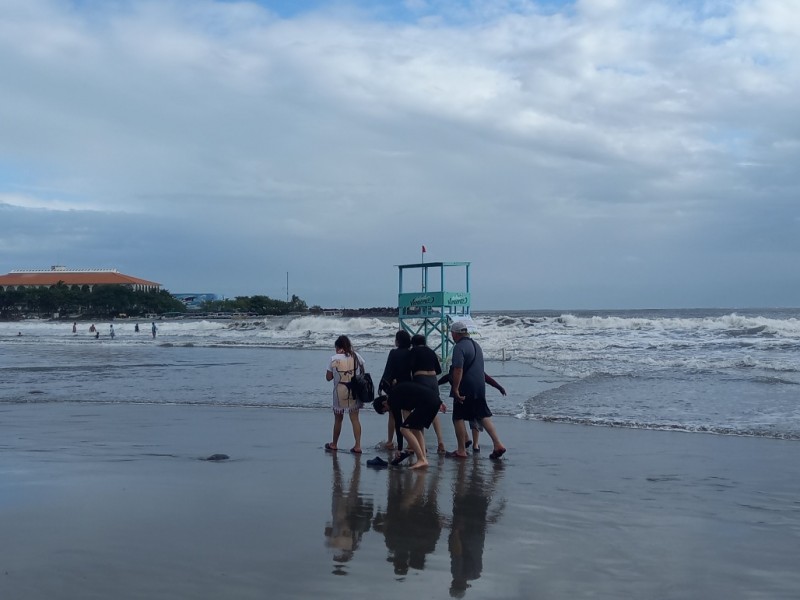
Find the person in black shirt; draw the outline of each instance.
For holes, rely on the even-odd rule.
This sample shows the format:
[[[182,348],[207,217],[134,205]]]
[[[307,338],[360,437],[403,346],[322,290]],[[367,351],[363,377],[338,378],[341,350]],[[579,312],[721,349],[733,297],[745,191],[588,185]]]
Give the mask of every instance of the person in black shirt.
[[[411,380],[411,357],[410,353],[411,343],[411,335],[406,331],[401,329],[395,333],[395,348],[390,351],[386,363],[385,368],[378,387],[379,392],[387,393],[398,383]],[[393,438],[395,433],[396,425],[394,419],[394,415],[390,412],[387,433],[387,440],[381,447],[390,450],[394,448]]]
[[[437,376],[442,373],[441,365],[438,357],[434,351],[426,345],[426,337],[421,334],[416,334],[411,339],[411,363],[412,381],[425,385],[436,391],[437,397],[439,394]],[[437,439],[437,453],[442,454],[446,452],[440,421],[438,414],[432,423]]]
[[[379,396],[373,403],[373,407],[380,415],[389,410],[393,414],[396,426],[398,442],[398,447],[402,448],[402,439],[408,443],[409,449],[416,455],[416,461],[410,468],[415,469],[426,468],[428,464],[424,440],[424,429],[429,428],[438,412],[446,412],[446,406],[439,398],[438,391],[434,391],[431,387],[410,381],[406,381],[397,384],[391,390],[388,396]]]

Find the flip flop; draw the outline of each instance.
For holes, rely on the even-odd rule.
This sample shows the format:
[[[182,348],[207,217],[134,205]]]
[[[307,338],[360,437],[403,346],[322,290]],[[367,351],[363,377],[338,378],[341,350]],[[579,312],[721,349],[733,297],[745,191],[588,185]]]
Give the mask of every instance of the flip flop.
[[[406,459],[411,456],[412,452],[408,451],[402,451],[398,456],[389,463],[393,466],[397,466],[401,464]]]
[[[472,442],[473,441],[469,440],[465,442],[465,449],[469,449],[472,444]]]
[[[375,458],[367,460],[367,465],[371,467],[380,468],[384,468],[388,467],[389,463],[381,458],[376,456]]]
[[[501,449],[494,450],[489,456],[490,459],[496,460],[503,456],[506,452],[506,448],[499,448]]]
[[[350,449],[350,453],[357,454],[362,454],[362,450],[360,449],[356,449],[355,447]]]
[[[334,452],[338,450],[338,448],[329,443],[325,443],[324,448],[327,451]]]
[[[458,451],[450,451],[445,453],[445,457],[452,458],[453,458],[465,459],[469,457],[466,455],[461,455],[456,452]]]

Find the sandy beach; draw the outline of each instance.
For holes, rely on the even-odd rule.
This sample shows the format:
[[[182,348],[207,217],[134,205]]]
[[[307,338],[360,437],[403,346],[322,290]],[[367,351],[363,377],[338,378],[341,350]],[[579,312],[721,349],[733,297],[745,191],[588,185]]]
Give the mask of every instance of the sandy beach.
[[[233,407],[43,403],[0,405],[0,534],[5,542],[0,550],[0,597],[27,600],[94,598],[349,598],[371,596],[386,598],[796,598],[800,583],[800,482],[796,476],[800,444],[777,440],[524,422],[511,418],[495,419],[509,452],[499,463],[488,459],[488,449],[464,461],[435,457],[426,473],[413,473],[405,468],[374,470],[365,461],[382,453],[371,449],[384,429],[381,417],[365,411],[365,454],[327,453],[321,447],[329,438],[332,419],[329,411]],[[219,463],[200,460],[216,452],[232,458]],[[341,445],[348,447],[350,433],[346,426]]]

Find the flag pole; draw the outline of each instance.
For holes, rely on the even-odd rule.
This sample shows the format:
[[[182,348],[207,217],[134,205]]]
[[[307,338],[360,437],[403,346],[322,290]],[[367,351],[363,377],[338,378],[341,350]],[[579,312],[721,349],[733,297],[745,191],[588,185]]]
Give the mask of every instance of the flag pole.
[[[426,293],[425,278],[425,270],[424,266],[421,270],[421,291]],[[421,247],[421,264],[424,264],[424,256],[426,249],[423,244]]]

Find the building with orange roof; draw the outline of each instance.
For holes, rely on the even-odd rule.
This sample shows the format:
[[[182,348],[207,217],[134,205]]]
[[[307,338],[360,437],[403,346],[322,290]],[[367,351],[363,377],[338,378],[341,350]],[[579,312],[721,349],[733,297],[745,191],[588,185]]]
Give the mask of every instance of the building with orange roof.
[[[29,288],[53,287],[61,283],[72,289],[83,289],[91,292],[96,285],[120,285],[135,291],[157,292],[161,289],[161,284],[121,273],[115,269],[92,268],[88,269],[69,269],[60,265],[55,265],[48,269],[13,270],[5,275],[0,275],[0,290],[7,291]]]

